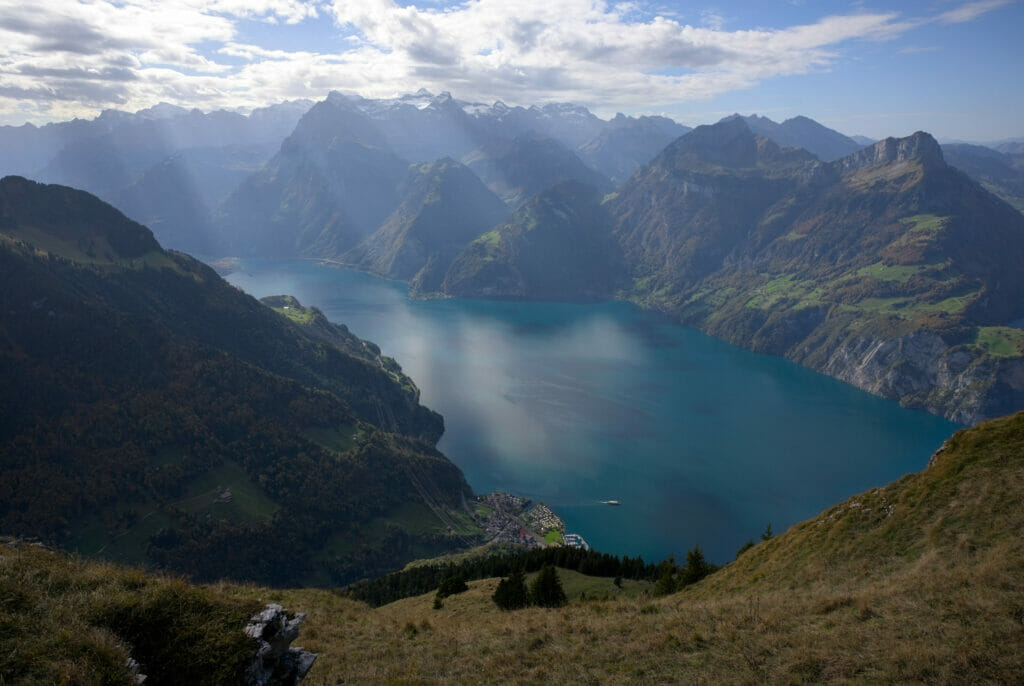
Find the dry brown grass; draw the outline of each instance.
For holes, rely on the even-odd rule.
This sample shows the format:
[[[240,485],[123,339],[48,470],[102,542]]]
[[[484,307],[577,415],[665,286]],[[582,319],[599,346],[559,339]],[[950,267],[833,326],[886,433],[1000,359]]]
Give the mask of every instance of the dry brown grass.
[[[307,681],[314,685],[362,683],[427,684],[508,684],[881,683],[1024,683],[1024,476],[1024,417],[1024,413],[956,436],[935,467],[847,501],[753,549],[705,581],[671,597],[578,602],[559,610],[531,609],[508,613],[497,610],[490,599],[498,580],[473,581],[468,592],[446,599],[444,609],[432,610],[433,595],[406,599],[375,610],[321,591],[282,591],[265,598],[310,613],[301,643],[322,655]]]
[[[1021,549],[995,551],[971,566],[979,573],[969,580],[962,564],[951,565],[939,555],[894,578],[838,585],[820,584],[803,588],[707,599],[688,593],[664,599],[644,599],[578,603],[560,610],[530,609],[507,614],[496,610],[490,599],[497,580],[473,581],[468,592],[446,599],[444,610],[432,610],[432,595],[403,600],[376,610],[323,592],[287,591],[278,598],[292,607],[311,611],[301,643],[322,655],[308,682],[312,684],[382,683],[467,684],[731,683],[894,682],[958,683],[971,682],[1024,683],[1024,598],[1020,579],[997,562],[1008,553],[1020,559]]]

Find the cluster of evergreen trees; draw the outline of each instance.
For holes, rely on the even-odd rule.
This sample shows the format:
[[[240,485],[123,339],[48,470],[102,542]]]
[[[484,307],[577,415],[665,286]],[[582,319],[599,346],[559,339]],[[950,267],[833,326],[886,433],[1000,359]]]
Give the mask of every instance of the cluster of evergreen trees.
[[[461,576],[453,575],[446,578],[439,586],[435,596],[434,605],[434,609],[441,609],[443,606],[443,600],[447,597],[467,591],[468,587],[464,579]]]
[[[554,565],[544,564],[527,591],[524,572],[519,565],[513,566],[508,577],[501,580],[492,598],[498,607],[503,610],[512,610],[519,609],[532,605],[543,607],[560,607],[567,604],[567,598]]]
[[[698,545],[688,552],[686,564],[681,566],[676,566],[674,558],[670,558],[658,565],[657,579],[654,592],[659,596],[671,594],[689,585],[697,582],[717,570],[717,566],[707,560]]]
[[[546,565],[573,570],[589,576],[612,577],[653,581],[658,578],[659,566],[644,562],[642,558],[618,557],[609,554],[562,546],[521,551],[511,548],[496,548],[492,554],[455,563],[414,567],[374,579],[359,582],[344,589],[343,594],[376,607],[403,598],[424,594],[438,588],[445,579],[455,576],[468,580],[510,576],[514,567],[518,565],[525,574],[540,570]]]

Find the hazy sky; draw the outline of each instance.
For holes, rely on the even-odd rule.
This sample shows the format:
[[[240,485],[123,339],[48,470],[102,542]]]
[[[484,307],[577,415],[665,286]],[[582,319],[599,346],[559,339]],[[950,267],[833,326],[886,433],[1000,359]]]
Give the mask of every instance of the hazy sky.
[[[467,100],[516,104],[567,101],[585,104],[600,115],[661,113],[690,125],[711,122],[733,112],[763,114],[779,121],[801,113],[846,133],[880,137],[928,130],[941,139],[993,140],[1024,135],[1024,2],[1020,0],[928,0],[909,2],[798,0],[603,2],[591,0],[421,0],[412,4],[377,0],[0,0],[0,123],[16,124],[94,116],[106,108],[134,111],[162,102],[203,109],[251,107],[294,98],[321,99],[332,89],[381,98],[425,88]]]

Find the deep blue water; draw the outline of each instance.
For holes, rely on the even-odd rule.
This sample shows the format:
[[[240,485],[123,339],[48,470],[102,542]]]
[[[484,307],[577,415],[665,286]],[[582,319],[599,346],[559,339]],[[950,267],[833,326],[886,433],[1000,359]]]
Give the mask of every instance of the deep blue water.
[[[751,353],[621,302],[590,305],[456,300],[410,301],[404,285],[363,274],[302,262],[247,261],[227,279],[253,295],[291,294],[382,347],[421,388],[421,402],[444,415],[447,430],[439,446],[463,471],[476,493],[505,490],[548,503],[597,550],[658,560],[673,554],[679,559],[697,543],[717,563],[729,561],[743,541],[757,537],[769,521],[776,533],[847,497],[924,467],[928,458],[958,426],[940,418],[909,410],[778,358]],[[620,500],[620,507],[599,504],[608,499]]]

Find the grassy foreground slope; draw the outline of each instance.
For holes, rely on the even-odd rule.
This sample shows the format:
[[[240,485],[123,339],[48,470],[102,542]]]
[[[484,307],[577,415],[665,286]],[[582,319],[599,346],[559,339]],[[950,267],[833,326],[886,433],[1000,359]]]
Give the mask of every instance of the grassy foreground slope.
[[[264,606],[256,599],[240,599],[211,588],[190,586],[179,580],[149,575],[139,571],[108,564],[71,559],[38,546],[0,539],[0,684],[136,684],[128,659],[135,659],[148,684],[239,684],[258,647],[241,632],[249,617]]]
[[[561,610],[531,609],[504,614],[490,600],[498,579],[471,582],[469,592],[446,598],[443,610],[432,610],[433,595],[410,598],[373,610],[322,591],[284,591],[279,598],[287,607],[311,613],[301,643],[321,655],[308,683],[642,683],[973,682],[1020,683],[1024,680],[1024,521],[1024,412],[956,433],[926,470],[854,497],[748,551],[735,562],[683,592],[666,598],[628,597],[576,602]]]
[[[673,596],[650,598],[647,584],[626,581],[620,590],[609,580],[561,572],[571,604],[564,608],[502,612],[490,601],[499,579],[472,581],[467,592],[446,598],[442,610],[433,609],[433,593],[373,608],[320,589],[279,590],[223,584],[198,588],[128,570],[67,559],[31,546],[0,545],[0,682],[118,683],[129,653],[156,684],[180,668],[237,670],[252,647],[238,640],[246,616],[269,601],[310,614],[296,643],[320,655],[307,684],[372,683],[433,684],[462,683],[792,683],[826,682],[1024,683],[1024,516],[1024,412],[956,433],[923,471],[859,495],[747,551],[717,573]],[[170,646],[195,654],[182,668]],[[159,625],[162,641],[140,641]]]

